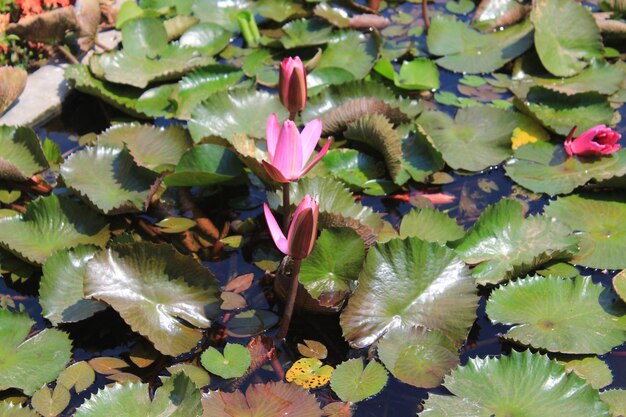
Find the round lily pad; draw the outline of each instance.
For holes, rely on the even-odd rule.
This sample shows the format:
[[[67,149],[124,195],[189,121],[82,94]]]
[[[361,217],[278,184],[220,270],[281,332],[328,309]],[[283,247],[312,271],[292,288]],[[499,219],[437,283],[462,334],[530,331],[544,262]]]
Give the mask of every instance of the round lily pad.
[[[455,254],[451,249],[432,243],[428,243],[415,238],[393,239],[386,243],[376,245],[369,250],[359,280],[359,284],[341,315],[340,322],[345,338],[355,347],[364,347],[373,343],[387,331],[395,328],[419,325],[441,331],[457,342],[464,340],[468,330],[474,320],[477,303],[476,288],[467,267]]]
[[[515,325],[506,333],[505,337],[524,344],[554,352],[573,353],[577,354],[590,353],[600,354],[608,352],[612,348],[621,344],[626,340],[626,317],[611,313],[619,306],[612,304],[604,294],[604,286],[592,283],[591,277],[577,277],[573,279],[534,276],[516,281],[495,290],[488,301],[486,311],[492,321]]]
[[[249,351],[245,346],[234,343],[227,343],[222,354],[215,348],[211,347],[202,353],[201,358],[201,362],[204,367],[212,373],[220,376],[225,379],[242,377],[251,365],[251,356]]]
[[[482,417],[516,415],[528,417],[609,417],[607,405],[600,401],[599,393],[578,376],[572,373],[567,374],[564,366],[544,355],[534,354],[529,351],[520,352],[512,351],[510,355],[497,358],[471,358],[467,365],[459,367],[445,378],[444,385],[455,397],[430,394],[424,405],[424,411],[420,413],[420,417],[441,417],[453,415],[478,416]],[[464,413],[459,415],[459,409]]]
[[[359,358],[355,358],[346,361],[337,366],[331,378],[331,388],[342,401],[355,403],[366,399],[376,394],[381,391],[387,382],[388,378],[387,372],[381,364],[374,360],[370,361],[364,368],[363,360]]]
[[[160,352],[174,356],[184,353],[195,347],[202,337],[202,331],[196,328],[208,328],[211,324],[211,320],[219,311],[218,282],[211,272],[192,258],[181,255],[168,245],[158,245],[146,242],[125,245],[120,245],[97,254],[88,262],[85,277],[85,296],[104,301],[112,306],[132,328],[148,338]]]

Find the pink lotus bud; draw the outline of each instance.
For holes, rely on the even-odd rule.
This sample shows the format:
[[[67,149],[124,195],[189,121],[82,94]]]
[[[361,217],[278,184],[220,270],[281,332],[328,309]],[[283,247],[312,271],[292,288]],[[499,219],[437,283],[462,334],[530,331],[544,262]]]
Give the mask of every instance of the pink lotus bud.
[[[279,76],[279,93],[281,102],[290,113],[294,114],[304,109],[307,97],[306,70],[300,58],[296,56],[295,58],[289,57],[284,59],[281,64],[281,68]]]
[[[310,195],[306,195],[295,210],[293,217],[291,221],[287,237],[285,237],[267,204],[264,204],[264,214],[273,240],[280,251],[289,256],[295,259],[302,259],[308,256],[313,249],[317,236],[317,225],[319,213],[319,204]]]
[[[567,153],[571,156],[575,155],[584,156],[589,156],[608,155],[618,150],[622,147],[617,143],[622,136],[613,130],[603,125],[598,125],[589,129],[574,139],[572,139],[576,127],[573,128],[565,141],[564,146]]]
[[[310,158],[320,138],[322,130],[321,120],[315,119],[307,123],[303,131],[299,132],[294,122],[286,119],[281,129],[276,115],[272,114],[268,119],[266,127],[267,141],[267,146],[269,157],[269,163],[263,160],[263,165],[267,173],[276,181],[282,183],[287,183],[298,179],[307,173],[327,152],[331,143],[331,139],[326,143],[310,164],[306,165]]]

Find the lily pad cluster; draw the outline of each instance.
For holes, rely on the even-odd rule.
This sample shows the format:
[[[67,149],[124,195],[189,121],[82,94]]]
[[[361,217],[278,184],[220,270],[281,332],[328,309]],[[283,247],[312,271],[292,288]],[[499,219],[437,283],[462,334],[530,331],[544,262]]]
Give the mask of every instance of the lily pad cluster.
[[[363,6],[362,2],[144,0],[124,3],[115,22],[123,38],[120,48],[91,56],[86,64],[69,66],[65,76],[77,88],[137,119],[82,136],[67,152],[27,127],[0,126],[0,270],[5,288],[37,287],[41,315],[0,294],[0,390],[17,389],[24,395],[0,404],[0,415],[44,415],[111,416],[134,410],[139,415],[203,416],[347,416],[394,381],[422,388],[444,387],[453,395],[429,394],[419,415],[617,416],[624,412],[623,390],[600,390],[613,382],[604,356],[626,341],[624,273],[626,247],[625,150],[602,156],[569,155],[563,144],[569,131],[607,124],[623,134],[619,111],[626,87],[621,23],[616,4],[610,30],[592,10],[573,0],[482,1],[470,20],[458,16],[472,11],[466,1],[426,5],[430,18],[416,5]],[[353,351],[340,358],[326,335],[288,337],[302,357],[271,338],[279,320],[280,280],[292,264],[271,247],[259,209],[265,198],[274,210],[287,201],[295,205],[308,195],[319,203],[319,236],[311,255],[302,261],[298,299],[303,311],[331,317]],[[289,187],[289,199],[262,166],[267,161],[266,122],[272,112],[282,121],[288,116],[276,92],[282,58],[300,56],[307,70],[307,106],[293,118],[298,126],[319,118],[332,148],[310,172]],[[101,317],[119,327],[126,351],[119,357],[97,356],[73,362],[72,344],[83,347],[75,329],[94,327]],[[497,357],[476,357],[472,342],[489,320],[512,351]],[[70,397],[93,387],[71,410]],[[605,279],[592,279],[589,267],[606,271]]]

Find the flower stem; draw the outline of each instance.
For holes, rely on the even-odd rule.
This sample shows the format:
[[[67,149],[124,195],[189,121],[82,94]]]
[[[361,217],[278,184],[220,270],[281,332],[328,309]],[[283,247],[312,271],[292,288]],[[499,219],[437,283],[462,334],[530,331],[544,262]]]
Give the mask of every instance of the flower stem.
[[[289,224],[290,210],[290,206],[289,189],[290,183],[283,183],[283,214],[282,225],[283,232],[287,237],[288,233]]]
[[[287,334],[292,316],[299,284],[299,275],[301,263],[301,259],[294,259],[293,263],[292,272],[292,278],[290,289],[288,295],[288,301],[280,323],[280,327],[277,336],[278,339],[281,340],[285,338]]]
[[[430,26],[430,21],[428,12],[428,8],[427,1],[429,0],[422,0],[422,12],[424,23],[426,30],[428,30]]]
[[[295,121],[296,112],[290,112],[289,119],[289,120],[294,121]]]

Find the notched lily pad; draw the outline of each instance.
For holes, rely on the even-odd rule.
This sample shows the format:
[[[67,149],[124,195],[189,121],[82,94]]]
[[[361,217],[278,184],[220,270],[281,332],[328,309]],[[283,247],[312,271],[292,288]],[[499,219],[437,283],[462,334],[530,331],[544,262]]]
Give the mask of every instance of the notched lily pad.
[[[36,173],[45,169],[49,166],[42,149],[40,140],[32,129],[24,127],[0,126],[0,178],[17,181],[22,181],[27,179]]]
[[[388,378],[387,372],[381,364],[374,360],[370,361],[364,368],[363,360],[359,358],[355,358],[346,361],[337,366],[331,378],[331,387],[333,390],[342,401],[354,403],[358,402],[378,394],[383,388],[387,382]]]
[[[99,253],[88,262],[85,277],[85,296],[105,301],[113,307],[132,328],[148,338],[160,352],[174,356],[187,352],[197,345],[203,334],[198,328],[208,328],[211,324],[211,320],[219,311],[218,282],[211,272],[199,264],[192,258],[181,255],[168,245],[157,245],[145,242],[126,245],[120,245]]]

